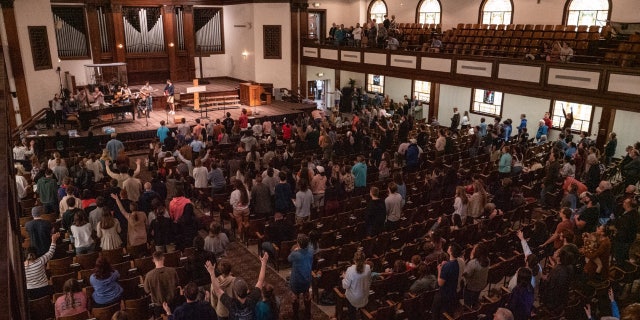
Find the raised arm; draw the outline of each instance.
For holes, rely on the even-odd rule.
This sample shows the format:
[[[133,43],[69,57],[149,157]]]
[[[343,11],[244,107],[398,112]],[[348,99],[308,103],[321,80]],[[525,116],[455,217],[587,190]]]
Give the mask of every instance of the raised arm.
[[[131,213],[128,212],[124,207],[118,195],[114,194],[111,194],[111,198],[113,198],[116,202],[119,209],[122,214],[128,219]]]
[[[141,158],[137,158],[139,159],[136,159],[136,171],[135,169],[133,177],[137,177],[139,175],[141,168],[140,164],[141,164],[142,159]]]
[[[224,290],[221,289],[219,282],[216,276],[215,275],[215,271],[216,265],[207,260],[205,264],[205,266],[210,275],[211,279],[211,291],[215,296],[219,298],[224,294]],[[261,269],[261,275],[262,273],[262,267]]]
[[[260,258],[261,264],[261,266],[258,279],[256,284],[255,287],[262,289],[264,282],[266,271],[266,267],[268,262],[269,256],[267,252],[264,252],[263,256]]]
[[[520,240],[523,251],[526,257],[527,256],[532,254],[532,252],[529,247],[527,242],[524,238],[523,232],[520,229],[517,233],[517,235]]]

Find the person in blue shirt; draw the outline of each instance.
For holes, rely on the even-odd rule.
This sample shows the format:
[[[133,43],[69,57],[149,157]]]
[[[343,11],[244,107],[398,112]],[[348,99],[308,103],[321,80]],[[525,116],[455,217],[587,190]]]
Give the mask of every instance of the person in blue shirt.
[[[536,135],[536,140],[540,141],[542,135],[547,136],[548,131],[548,127],[545,125],[545,121],[544,120],[540,120],[539,122],[539,126]]]
[[[111,138],[106,145],[106,149],[107,149],[112,160],[114,161],[118,158],[117,157],[120,152],[121,151],[125,149],[124,144],[120,141],[116,139],[117,135],[114,131],[112,134],[111,132]]]
[[[508,119],[503,122],[504,126],[503,125],[504,131],[504,139],[506,142],[510,141],[510,139],[512,132],[512,120],[510,119]]]
[[[357,156],[357,160],[356,164],[352,167],[351,172],[354,176],[354,185],[356,189],[360,188],[361,189],[365,188],[367,183],[366,178],[367,180],[367,166],[365,163],[364,157],[361,155]]]
[[[93,307],[96,308],[109,306],[115,303],[119,303],[124,289],[119,285],[118,280],[121,276],[117,270],[113,270],[110,263],[104,258],[100,257],[96,260],[95,271],[90,277],[90,283],[94,290],[92,296],[93,302]]]
[[[160,143],[164,144],[165,139],[166,139],[169,134],[170,131],[167,126],[166,128],[165,122],[163,119],[160,123],[160,127],[157,130],[157,136],[159,139]]]
[[[441,263],[437,266],[438,274],[437,281],[439,288],[438,292],[435,295],[432,303],[431,310],[433,319],[436,320],[443,319],[443,313],[446,312],[452,314],[457,304],[457,289],[460,270],[460,266],[457,259],[462,252],[462,248],[457,243],[452,243],[447,250],[450,259]]]
[[[480,120],[480,126],[479,124],[480,129],[480,133],[481,137],[485,137],[487,134],[487,125],[485,121],[486,121],[484,117],[483,116]]]
[[[526,114],[521,114],[521,122],[519,126],[517,127],[518,133],[519,136],[522,132],[524,128],[525,130],[527,127],[527,123]]]
[[[293,306],[293,310],[294,318],[298,318],[299,311],[300,307],[299,302],[301,294],[303,296],[305,319],[311,319],[311,297],[309,293],[309,289],[311,285],[312,277],[313,249],[310,245],[309,237],[305,234],[299,234],[297,238],[297,244],[292,248],[292,252],[288,255],[288,260],[291,264],[291,274],[289,284],[291,290],[294,295]]]
[[[565,156],[571,158],[572,158],[575,153],[577,150],[577,145],[573,142],[569,142],[568,146],[565,151]]]

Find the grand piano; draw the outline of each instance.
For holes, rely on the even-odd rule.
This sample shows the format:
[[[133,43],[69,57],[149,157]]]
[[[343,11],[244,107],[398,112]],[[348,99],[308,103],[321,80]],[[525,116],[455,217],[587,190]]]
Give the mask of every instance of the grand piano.
[[[110,114],[114,115],[114,119],[109,122],[100,123],[105,125],[115,123],[115,119],[116,115],[122,114],[124,120],[124,113],[131,113],[133,120],[130,121],[135,121],[135,103],[134,101],[126,103],[118,103],[109,105],[97,106],[83,109],[78,112],[81,126],[82,130],[88,130],[91,126],[91,119],[97,119],[101,116]]]

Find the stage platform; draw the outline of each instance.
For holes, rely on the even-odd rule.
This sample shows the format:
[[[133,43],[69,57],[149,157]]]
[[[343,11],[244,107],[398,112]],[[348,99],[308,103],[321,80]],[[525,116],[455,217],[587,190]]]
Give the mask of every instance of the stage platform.
[[[195,125],[195,120],[200,118],[203,124],[218,119],[223,120],[227,111],[233,119],[238,119],[243,107],[251,111],[250,122],[257,120],[261,121],[268,120],[279,122],[286,118],[292,118],[303,112],[315,109],[316,105],[273,100],[271,104],[253,107],[243,106],[237,109],[209,111],[200,113],[188,109],[176,110],[175,114],[169,114],[162,92],[165,84],[151,84],[153,88],[159,90],[153,94],[160,99],[154,99],[153,110],[147,118],[135,116],[135,121],[131,121],[132,116],[127,114],[124,121],[109,122],[110,115],[104,116],[99,126],[93,126],[89,131],[83,131],[75,125],[68,124],[64,127],[38,130],[38,136],[28,136],[27,139],[39,139],[44,150],[48,151],[54,149],[57,131],[64,137],[69,139],[68,144],[73,150],[87,142],[88,133],[92,132],[103,148],[110,137],[104,133],[104,127],[113,127],[123,143],[128,144],[127,149],[142,147],[156,136],[156,130],[160,125],[160,121],[164,120],[170,129],[175,129],[177,125],[174,120],[184,117],[187,124]],[[236,92],[240,82],[226,79],[209,79],[210,83],[206,85],[208,92]],[[192,83],[182,82],[184,83],[174,83],[175,92],[186,93],[186,88],[191,87]],[[78,137],[68,137],[68,130],[77,130]],[[137,89],[141,86],[132,86],[132,89]],[[30,132],[36,128],[28,128]]]

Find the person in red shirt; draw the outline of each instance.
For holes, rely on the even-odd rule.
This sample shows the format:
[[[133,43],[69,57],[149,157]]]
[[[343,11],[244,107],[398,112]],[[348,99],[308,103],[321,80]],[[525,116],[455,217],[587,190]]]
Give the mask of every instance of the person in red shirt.
[[[291,127],[289,123],[287,122],[285,122],[282,126],[282,130],[283,138],[286,142],[287,141],[291,139]]]
[[[544,121],[546,126],[550,129],[552,128],[552,120],[550,118],[550,114],[549,112],[545,112],[545,114],[543,120]]]
[[[244,108],[243,107],[241,114],[238,119],[241,130],[245,130],[248,126],[248,121],[247,110]]]

